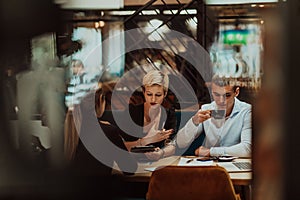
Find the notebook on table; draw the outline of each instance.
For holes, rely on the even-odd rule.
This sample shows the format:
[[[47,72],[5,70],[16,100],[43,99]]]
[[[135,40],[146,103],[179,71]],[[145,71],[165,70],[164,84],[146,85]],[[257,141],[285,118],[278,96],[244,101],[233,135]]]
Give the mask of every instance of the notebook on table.
[[[234,162],[218,162],[217,165],[223,167],[229,172],[248,172],[252,171],[252,165],[250,161],[236,161]]]

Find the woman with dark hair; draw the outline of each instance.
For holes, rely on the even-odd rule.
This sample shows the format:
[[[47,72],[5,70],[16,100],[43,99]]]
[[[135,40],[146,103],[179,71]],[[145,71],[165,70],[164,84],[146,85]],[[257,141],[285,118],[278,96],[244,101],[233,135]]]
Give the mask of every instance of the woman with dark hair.
[[[77,178],[78,177],[82,182],[83,189],[97,193],[99,189],[104,193],[114,195],[114,186],[115,182],[112,183],[112,170],[114,167],[114,162],[116,163],[120,171],[126,174],[133,174],[137,168],[137,163],[135,159],[127,149],[120,135],[121,134],[121,130],[107,122],[97,120],[103,114],[105,105],[104,96],[101,89],[96,90],[98,91],[88,93],[82,100],[79,107],[74,107],[78,114],[73,118],[79,118],[80,123],[79,140],[74,158],[71,163],[71,168]],[[99,195],[102,195],[100,191]]]

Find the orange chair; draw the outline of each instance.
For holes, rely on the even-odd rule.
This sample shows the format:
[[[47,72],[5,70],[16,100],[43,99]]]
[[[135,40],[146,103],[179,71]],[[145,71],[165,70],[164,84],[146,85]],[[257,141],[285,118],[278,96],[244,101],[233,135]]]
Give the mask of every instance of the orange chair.
[[[153,172],[151,177],[146,196],[146,200],[174,200],[178,199],[183,200],[195,200],[193,199],[202,200],[239,200],[241,199],[239,194],[236,194],[231,180],[228,173],[224,168],[217,166],[167,166]]]

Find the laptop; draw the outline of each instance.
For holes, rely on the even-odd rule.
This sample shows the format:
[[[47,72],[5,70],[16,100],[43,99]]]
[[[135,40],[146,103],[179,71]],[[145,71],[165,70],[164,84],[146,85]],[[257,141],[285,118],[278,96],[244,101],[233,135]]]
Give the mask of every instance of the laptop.
[[[217,165],[223,167],[229,172],[248,172],[252,171],[252,163],[248,161],[236,161],[234,162],[218,162]]]

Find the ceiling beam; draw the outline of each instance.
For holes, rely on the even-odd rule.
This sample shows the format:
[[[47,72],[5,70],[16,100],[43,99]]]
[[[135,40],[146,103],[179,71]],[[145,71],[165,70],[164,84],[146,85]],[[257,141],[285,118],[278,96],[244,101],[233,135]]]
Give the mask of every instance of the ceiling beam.
[[[147,4],[150,1],[148,0],[124,0],[124,6],[139,6]],[[172,4],[178,4],[178,1],[176,0],[165,0],[164,2],[171,5]],[[193,0],[180,0],[180,3],[183,4],[187,4],[191,2]],[[165,4],[161,1],[157,1],[152,5],[162,5]]]

